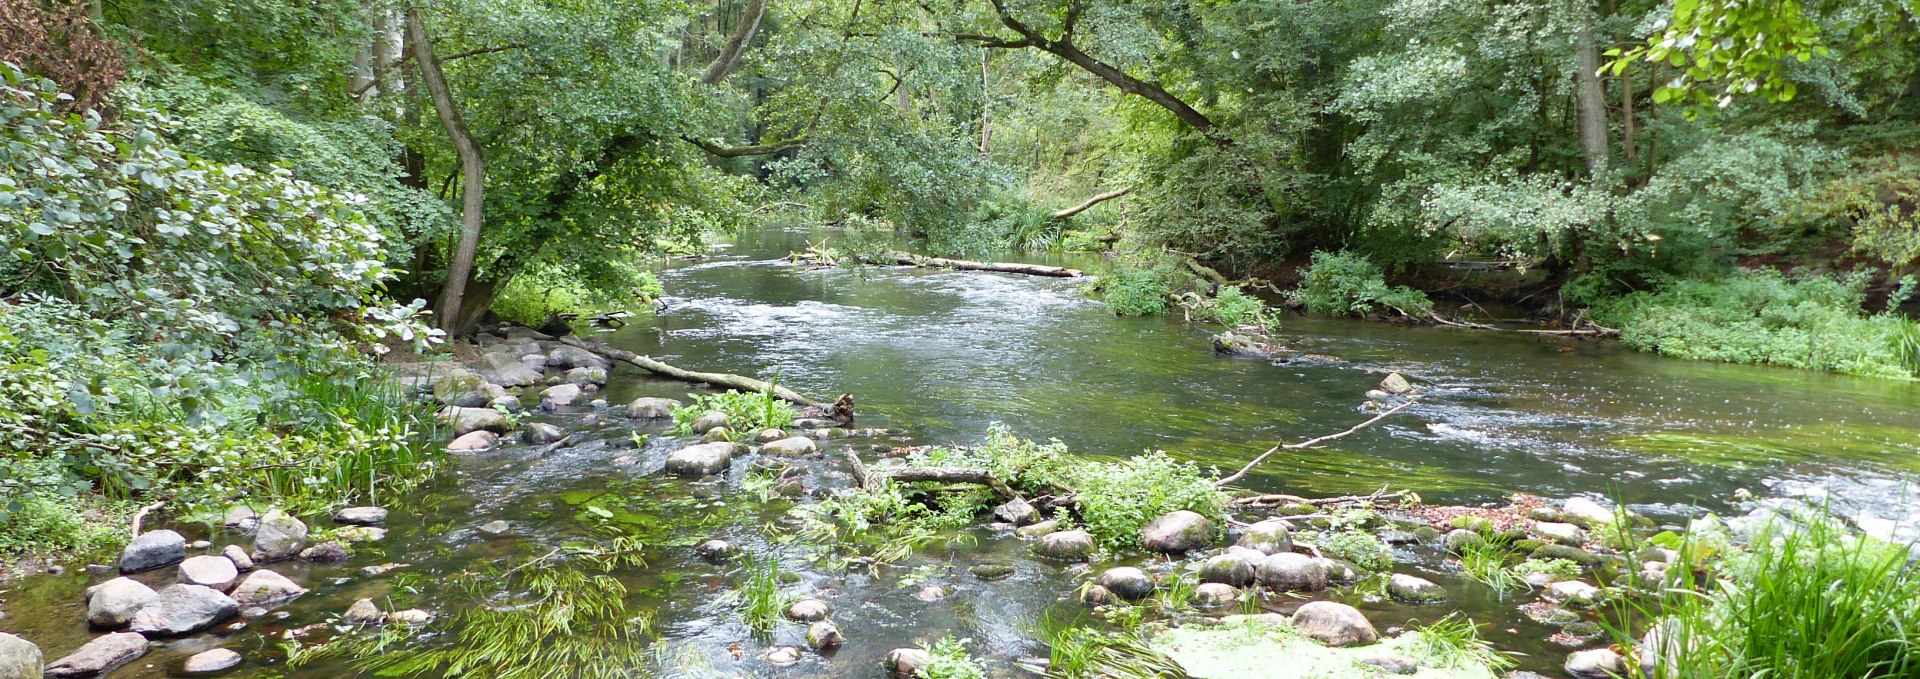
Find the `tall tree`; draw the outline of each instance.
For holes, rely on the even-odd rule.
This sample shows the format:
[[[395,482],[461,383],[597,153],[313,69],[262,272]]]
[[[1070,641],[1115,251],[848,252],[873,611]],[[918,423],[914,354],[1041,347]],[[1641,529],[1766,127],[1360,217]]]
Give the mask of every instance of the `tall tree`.
[[[484,219],[485,171],[481,149],[468,128],[446,79],[418,6],[409,6],[406,12],[406,39],[443,129],[454,145],[462,173],[462,207],[460,236],[449,263],[448,276],[439,302],[440,327],[451,334],[466,330],[467,319],[462,318],[467,286],[472,275]]]

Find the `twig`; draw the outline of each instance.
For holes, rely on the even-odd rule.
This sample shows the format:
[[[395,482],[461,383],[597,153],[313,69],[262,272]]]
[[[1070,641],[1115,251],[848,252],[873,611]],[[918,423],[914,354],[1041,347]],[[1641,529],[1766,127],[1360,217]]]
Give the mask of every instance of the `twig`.
[[[1376,423],[1417,402],[1414,398],[1395,406],[1371,418],[1344,431],[1303,441],[1297,443],[1276,445],[1255,458],[1237,472],[1215,482],[1215,487],[1223,487],[1244,478],[1251,470],[1279,451],[1303,449],[1347,436]]]
[[[164,502],[156,502],[140,508],[136,511],[131,520],[131,536],[137,538],[141,533],[141,525],[147,514],[164,506]]]
[[[570,432],[559,439],[541,449],[538,454],[540,456],[545,456],[565,446],[571,442],[575,434]]]

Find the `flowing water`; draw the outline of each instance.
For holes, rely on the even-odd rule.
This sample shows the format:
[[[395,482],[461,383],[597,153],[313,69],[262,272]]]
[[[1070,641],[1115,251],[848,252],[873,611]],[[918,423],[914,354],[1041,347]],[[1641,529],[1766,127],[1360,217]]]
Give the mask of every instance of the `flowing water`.
[[[709,258],[665,267],[666,308],[604,337],[615,346],[690,368],[771,377],[816,399],[854,393],[861,427],[894,428],[904,437],[827,442],[828,457],[806,469],[809,492],[826,492],[850,480],[835,462],[844,446],[868,455],[871,445],[978,441],[998,422],[1029,438],[1058,438],[1079,455],[1123,457],[1154,449],[1229,471],[1273,444],[1340,431],[1366,418],[1362,393],[1396,370],[1427,387],[1424,400],[1381,424],[1320,448],[1276,457],[1239,484],[1251,490],[1325,496],[1410,487],[1429,503],[1494,503],[1513,493],[1618,497],[1660,521],[1733,510],[1736,488],[1766,495],[1810,495],[1903,542],[1920,536],[1920,506],[1910,498],[1920,466],[1920,386],[1787,370],[1674,361],[1633,352],[1615,343],[1287,317],[1281,335],[1290,346],[1337,360],[1300,366],[1214,355],[1206,339],[1212,329],[1171,318],[1116,319],[1080,291],[1083,281],[905,268],[806,268],[783,258],[823,234],[772,230],[743,235]],[[615,416],[589,425],[586,412],[534,416],[587,433],[584,442],[543,457],[521,448],[466,459],[436,488],[390,502],[392,535],[340,566],[276,566],[315,591],[236,632],[172,641],[112,677],[175,677],[186,654],[225,645],[249,658],[234,676],[352,676],[353,665],[335,658],[287,670],[278,632],[327,619],[358,597],[449,612],[473,601],[436,583],[477,564],[513,565],[569,539],[591,538],[594,523],[616,522],[648,543],[648,567],[620,571],[635,610],[652,614],[661,639],[652,655],[630,659],[637,676],[875,676],[886,651],[954,634],[1010,677],[1016,657],[1045,654],[1032,629],[1043,615],[1081,610],[1067,600],[1085,570],[1025,559],[1023,542],[981,527],[970,542],[926,551],[898,568],[842,573],[807,564],[804,548],[768,537],[793,500],[767,501],[740,487],[745,464],[724,479],[692,482],[657,473],[674,440]],[[793,575],[782,591],[829,598],[848,644],[837,653],[777,669],[758,657],[770,647],[805,644],[797,624],[759,635],[742,624],[726,597],[742,576],[693,557],[692,545],[716,537],[775,558]],[[1382,629],[1463,609],[1505,650],[1523,652],[1522,667],[1553,674],[1566,650],[1542,641],[1553,630],[1523,619],[1508,600],[1461,576],[1432,548],[1399,549],[1402,570],[1419,570],[1451,590],[1448,606],[1414,607],[1372,600],[1359,604]],[[38,642],[52,660],[88,639],[79,589],[99,578],[76,569],[7,583],[1,629]],[[639,396],[682,397],[690,388],[621,368],[604,396],[617,405]],[[1014,576],[988,584],[966,572],[981,561],[1013,565]],[[913,596],[922,583],[947,586],[948,598],[928,603]],[[357,569],[386,561],[411,564],[389,575],[370,578]],[[483,535],[475,527],[497,518],[513,522],[506,536]],[[203,526],[183,525],[189,539],[236,540]],[[1087,267],[1092,259],[1072,258],[1048,262]],[[632,431],[654,434],[634,449]]]

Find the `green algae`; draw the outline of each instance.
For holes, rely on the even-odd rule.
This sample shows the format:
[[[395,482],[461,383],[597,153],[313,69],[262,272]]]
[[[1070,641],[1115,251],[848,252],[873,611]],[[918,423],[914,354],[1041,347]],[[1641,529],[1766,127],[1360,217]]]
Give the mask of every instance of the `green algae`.
[[[1286,626],[1259,619],[1243,619],[1213,627],[1184,627],[1170,629],[1152,636],[1151,645],[1179,662],[1192,679],[1241,679],[1248,676],[1266,679],[1348,679],[1358,677],[1410,677],[1414,679],[1496,679],[1496,672],[1486,667],[1433,656],[1423,650],[1419,632],[1409,632],[1362,647],[1330,648],[1301,635]],[[1399,656],[1417,661],[1421,665],[1414,674],[1396,675],[1360,661],[1383,656]]]

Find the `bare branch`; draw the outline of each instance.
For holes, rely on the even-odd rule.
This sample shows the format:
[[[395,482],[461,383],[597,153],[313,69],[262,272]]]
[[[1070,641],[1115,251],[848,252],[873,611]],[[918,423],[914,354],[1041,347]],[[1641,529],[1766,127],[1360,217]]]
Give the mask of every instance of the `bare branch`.
[[[1295,443],[1276,445],[1255,458],[1237,472],[1215,482],[1215,487],[1223,487],[1244,478],[1251,470],[1279,451],[1304,449],[1347,436],[1378,422],[1417,402],[1410,399],[1344,431]]]
[[[1055,219],[1063,219],[1071,217],[1085,211],[1102,202],[1123,196],[1131,191],[1133,187],[1124,187],[1116,190],[1096,195],[1075,206],[1058,211],[1051,216]]]
[[[684,140],[717,157],[730,158],[758,155],[767,155],[804,145],[807,140],[804,135],[796,138],[767,144],[728,147],[691,137],[683,137]]]

